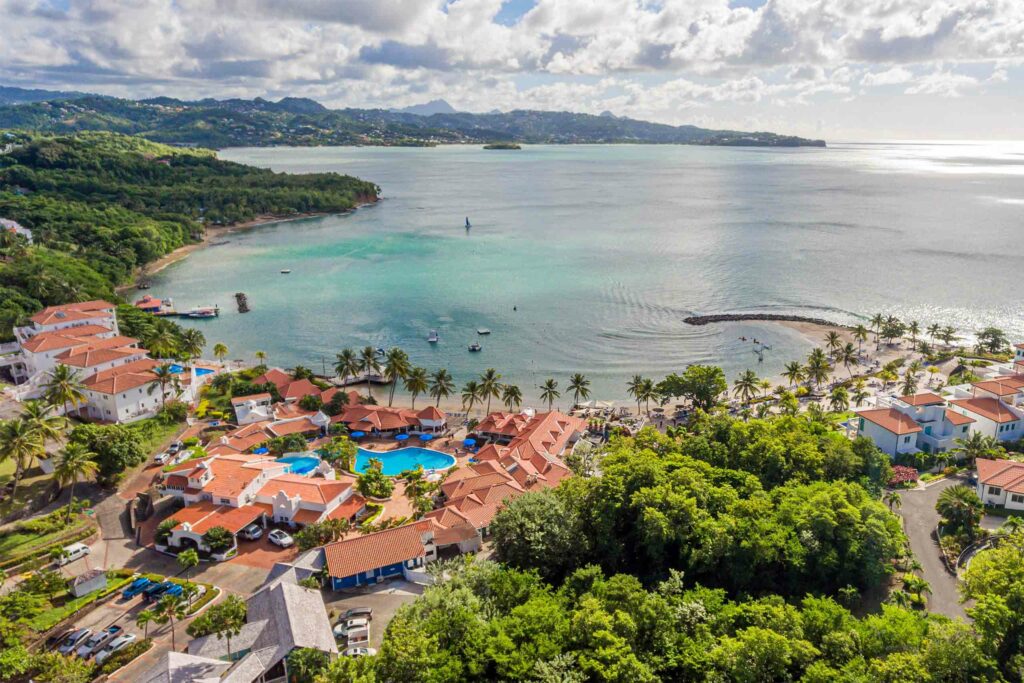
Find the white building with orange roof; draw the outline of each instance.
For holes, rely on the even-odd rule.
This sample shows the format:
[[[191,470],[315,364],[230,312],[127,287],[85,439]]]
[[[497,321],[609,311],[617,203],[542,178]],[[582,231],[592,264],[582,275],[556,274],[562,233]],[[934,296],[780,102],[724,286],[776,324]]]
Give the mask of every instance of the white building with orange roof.
[[[923,432],[923,428],[909,415],[893,407],[878,408],[856,411],[857,435],[871,439],[878,448],[891,456],[916,452],[920,450],[917,446],[917,434]]]
[[[263,392],[255,394],[233,397],[231,403],[235,413],[237,425],[247,425],[257,422],[269,421],[273,417],[272,407],[273,399],[270,393]]]
[[[332,589],[336,590],[374,584],[386,579],[404,575],[408,571],[416,570],[437,558],[433,520],[424,519],[394,528],[335,542],[324,546],[326,565]]]
[[[978,477],[976,487],[979,498],[987,505],[998,506],[1013,510],[1024,510],[1024,463],[1008,460],[977,459],[976,464]]]
[[[432,405],[417,411],[408,409],[365,404],[348,405],[343,412],[331,419],[331,423],[344,423],[350,431],[360,431],[371,433],[388,435],[400,433],[435,433],[443,431],[447,428],[447,415]]]
[[[1014,407],[999,399],[987,396],[972,398],[950,400],[950,406],[953,411],[974,420],[972,430],[997,439],[1001,441],[1015,441],[1024,437],[1024,411]]]

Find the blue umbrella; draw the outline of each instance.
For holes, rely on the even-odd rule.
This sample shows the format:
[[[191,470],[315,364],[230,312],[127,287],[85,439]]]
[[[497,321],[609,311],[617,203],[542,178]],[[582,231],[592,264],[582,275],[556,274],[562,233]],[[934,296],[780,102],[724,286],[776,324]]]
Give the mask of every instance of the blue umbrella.
[[[265,454],[269,452],[269,449],[265,447],[260,447],[262,448],[258,448],[253,451],[254,454]]]
[[[395,436],[395,440],[400,441],[408,440],[409,439],[409,435],[405,433],[402,433]]]
[[[422,433],[424,434],[420,434],[418,438],[422,441],[426,442],[429,441],[433,439],[433,435],[432,435],[428,433]]]
[[[476,445],[476,440],[472,438],[467,438],[463,440],[463,445],[467,447],[472,447]]]
[[[361,431],[353,431],[355,432],[351,432],[350,437],[355,438],[361,438],[365,436],[365,432]]]

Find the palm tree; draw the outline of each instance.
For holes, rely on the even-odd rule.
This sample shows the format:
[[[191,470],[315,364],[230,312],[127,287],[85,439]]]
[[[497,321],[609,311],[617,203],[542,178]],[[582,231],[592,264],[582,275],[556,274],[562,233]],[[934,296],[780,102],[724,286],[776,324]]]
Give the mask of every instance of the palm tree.
[[[907,331],[910,336],[911,343],[916,346],[917,337],[920,333],[921,328],[917,320],[912,320],[907,327]]]
[[[425,392],[429,389],[429,382],[426,369],[421,367],[414,367],[409,372],[405,379],[404,384],[406,390],[411,394],[412,400],[412,409],[415,410],[415,402],[418,395]]]
[[[902,507],[902,498],[896,491],[888,491],[883,496],[883,502],[889,507],[890,511],[897,510]]]
[[[145,340],[145,346],[150,352],[154,356],[158,358],[170,358],[176,355],[179,349],[179,338],[176,330],[166,320],[158,320],[153,329],[151,335]]]
[[[965,485],[956,485],[945,489],[940,493],[936,505],[936,510],[950,526],[956,529],[963,530],[972,541],[974,539],[977,528],[984,513],[984,507],[973,488]]]
[[[863,342],[867,341],[868,337],[868,330],[862,323],[855,326],[853,332],[853,336],[857,343],[858,344],[857,349],[858,356],[861,355]]]
[[[909,396],[916,393],[918,385],[918,381],[916,375],[909,368],[904,377],[901,387],[901,392],[903,396]]]
[[[206,339],[202,332],[193,328],[185,328],[180,335],[179,352],[184,356],[187,361],[200,357],[203,349],[206,345]]]
[[[748,369],[741,374],[734,382],[734,387],[733,392],[735,396],[739,397],[744,404],[749,404],[753,397],[757,395],[759,384],[759,380],[757,376],[753,371]]]
[[[889,596],[889,602],[901,608],[909,608],[912,602],[910,594],[905,591],[900,589],[896,589],[891,592]]]
[[[831,330],[826,334],[825,340],[826,344],[830,351],[831,356],[835,357],[837,351],[842,345],[842,339],[837,331]]]
[[[995,457],[1001,454],[1003,450],[998,441],[995,437],[985,435],[980,432],[976,431],[969,434],[967,438],[959,438],[955,440],[956,446],[951,452],[962,454],[969,467],[974,466],[978,458],[988,458]]]
[[[658,395],[655,384],[651,378],[644,378],[640,387],[639,398],[644,401],[647,414],[649,415],[650,411],[650,401],[657,398]]]
[[[770,380],[766,379],[759,380],[759,386],[763,393],[763,397],[767,398],[769,392],[772,388],[772,384]]]
[[[865,383],[863,379],[860,379],[854,383],[851,398],[855,406],[860,407],[863,403],[870,395],[866,388]]]
[[[858,356],[857,352],[852,343],[847,342],[845,345],[838,349],[836,355],[837,361],[842,363],[852,378],[853,374],[850,368],[851,364],[857,361]]]
[[[817,389],[820,389],[821,384],[827,381],[831,369],[827,359],[821,348],[814,348],[808,358],[808,363],[805,369],[805,376],[814,383]]]
[[[53,405],[64,405],[64,415],[69,414],[69,404],[76,407],[87,402],[81,375],[75,370],[63,364],[58,364],[49,372],[47,380],[43,387],[45,400]]]
[[[522,395],[518,386],[509,384],[505,384],[502,389],[502,395],[501,400],[510,412],[518,408],[522,402]]]
[[[939,338],[948,346],[958,339],[956,332],[956,329],[951,326],[944,326],[939,333]]]
[[[436,406],[439,407],[441,398],[447,398],[455,391],[455,384],[449,372],[445,368],[440,368],[431,375],[431,382],[429,390],[430,396],[436,398]]]
[[[214,345],[212,351],[213,354],[220,362],[223,366],[225,359],[229,353],[229,348],[224,344],[219,342]]]
[[[466,410],[468,416],[472,411],[474,404],[481,400],[482,392],[480,384],[476,380],[471,380],[466,383],[462,389],[462,398],[463,406]]]
[[[53,414],[54,406],[38,401],[26,401],[20,419],[28,423],[31,430],[35,431],[41,438],[44,445],[51,441],[59,441],[63,435],[63,431],[67,426],[68,421],[65,417]]]
[[[253,354],[256,359],[259,366],[265,366],[268,355],[262,350],[258,350]]]
[[[589,390],[590,382],[582,373],[575,373],[570,378],[568,390],[573,392],[574,398],[574,405],[578,405],[581,397],[585,400],[591,395]]]
[[[929,583],[924,579],[914,574],[907,573],[902,578],[904,589],[917,597],[919,604],[923,604],[923,593],[932,593]]]
[[[553,407],[553,402],[559,398],[561,394],[557,389],[558,385],[557,380],[548,378],[541,387],[540,398],[548,403],[549,413]]]
[[[144,639],[148,638],[148,628],[149,624],[157,620],[157,615],[152,610],[144,609],[137,614],[135,620],[136,626],[144,629]]]
[[[11,501],[16,500],[17,489],[24,474],[32,460],[39,457],[45,450],[42,439],[37,431],[33,430],[30,423],[17,419],[0,422],[0,462],[11,460],[15,465],[15,470],[11,495]]]
[[[849,407],[849,395],[846,388],[842,386],[837,386],[831,391],[829,400],[830,408],[833,412],[841,413],[846,411]]]
[[[155,367],[150,372],[155,376],[149,383],[147,392],[150,396],[157,388],[159,388],[162,401],[162,406],[166,406],[166,399],[167,387],[171,384],[177,392],[178,376],[172,369],[170,364],[165,363],[159,366]]]
[[[404,379],[412,368],[407,354],[403,349],[396,347],[389,349],[385,357],[384,373],[385,377],[391,384],[389,396],[388,407],[392,406],[394,394],[399,380]]]
[[[933,323],[927,327],[926,332],[928,336],[934,340],[938,339],[938,336],[941,330],[941,326],[937,324]]]
[[[879,340],[879,334],[882,326],[885,320],[884,316],[880,313],[874,314],[869,321],[870,327],[874,333],[876,346]]]
[[[481,376],[480,380],[481,396],[482,401],[485,397],[487,402],[486,413],[490,414],[491,399],[500,397],[501,391],[501,383],[500,385],[501,375],[493,368],[488,368]]]
[[[66,445],[62,450],[54,468],[54,476],[60,487],[70,485],[69,500],[67,508],[67,521],[69,524],[74,501],[74,490],[76,483],[80,480],[95,475],[98,469],[98,465],[94,459],[96,455],[81,444],[72,442]]]
[[[379,375],[381,371],[381,367],[376,350],[371,346],[365,346],[360,353],[360,369],[368,375]],[[372,399],[372,384],[367,376],[367,388],[368,394]]]
[[[640,414],[640,405],[642,400],[641,395],[644,383],[644,379],[640,374],[634,375],[628,385],[628,394],[634,397],[637,402],[637,413]]]
[[[336,363],[333,369],[341,379],[343,385],[349,377],[353,377],[359,373],[361,369],[361,362],[359,357],[352,348],[346,348],[336,355]]]
[[[165,623],[169,623],[172,637],[172,651],[176,651],[176,642],[174,630],[175,619],[182,619],[186,617],[187,606],[184,599],[181,595],[164,595],[160,600],[156,608],[157,616],[156,621],[161,624]]]
[[[782,376],[789,380],[790,386],[798,385],[804,378],[804,374],[803,367],[799,361],[793,361],[785,364],[785,370],[782,374]]]

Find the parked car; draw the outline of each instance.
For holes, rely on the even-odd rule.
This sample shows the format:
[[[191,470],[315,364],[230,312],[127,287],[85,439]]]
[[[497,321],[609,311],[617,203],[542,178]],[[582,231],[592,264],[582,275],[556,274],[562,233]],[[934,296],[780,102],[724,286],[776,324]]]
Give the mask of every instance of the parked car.
[[[68,655],[72,653],[79,643],[89,637],[92,633],[90,629],[80,629],[71,633],[58,648],[58,652],[61,654]]]
[[[86,659],[95,654],[113,639],[122,634],[123,630],[121,626],[114,625],[96,633],[79,645],[75,652],[81,658]]]
[[[154,462],[158,465],[164,465],[168,463],[172,457],[172,454],[168,452],[162,452],[157,454],[154,458]]]
[[[175,596],[182,595],[184,590],[183,586],[175,583],[158,597],[161,599],[167,596]]]
[[[356,618],[358,619],[349,619],[340,621],[334,628],[333,631],[336,638],[345,638],[352,632],[361,629],[368,629],[369,623],[367,619]]]
[[[182,449],[184,445],[182,441],[176,441],[172,443],[168,449],[168,453],[171,455],[175,455]]]
[[[142,592],[154,582],[150,579],[145,577],[140,577],[126,587],[122,593],[122,597],[125,599],[131,599]]]
[[[46,639],[45,646],[48,650],[54,648],[63,643],[65,639],[78,629],[68,628],[54,634]]]
[[[368,607],[355,607],[347,610],[341,617],[340,621],[345,621],[356,618],[361,618],[369,621],[372,620],[372,608]]]
[[[148,602],[158,600],[161,596],[175,585],[172,582],[164,581],[159,583],[155,583],[146,588],[142,592],[143,600]]]
[[[239,534],[241,537],[247,540],[257,540],[263,536],[263,529],[258,523],[253,523],[243,528]]]
[[[268,535],[269,540],[274,544],[282,548],[286,548],[291,547],[295,543],[293,538],[285,531],[278,529],[273,529]]]
[[[63,566],[81,558],[91,553],[90,547],[80,542],[69,545],[63,548],[64,552],[60,558],[56,562],[58,566]]]
[[[377,649],[366,647],[352,647],[344,650],[343,655],[347,657],[362,656],[373,656],[377,654]]]
[[[138,638],[135,634],[128,633],[117,637],[106,645],[95,657],[95,664],[100,665],[116,652],[126,647]]]

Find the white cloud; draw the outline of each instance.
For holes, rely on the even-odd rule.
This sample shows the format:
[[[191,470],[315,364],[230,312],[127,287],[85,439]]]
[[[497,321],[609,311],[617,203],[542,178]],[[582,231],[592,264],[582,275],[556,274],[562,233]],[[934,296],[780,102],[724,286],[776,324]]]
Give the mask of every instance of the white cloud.
[[[914,94],[935,95],[952,98],[962,97],[964,90],[971,90],[978,87],[980,83],[978,79],[971,76],[944,71],[936,71],[921,78],[913,85],[904,90],[908,94]]]
[[[906,83],[912,80],[913,74],[911,71],[901,66],[897,66],[881,72],[872,72],[865,74],[861,80],[861,84],[865,86],[877,86],[894,85]]]

